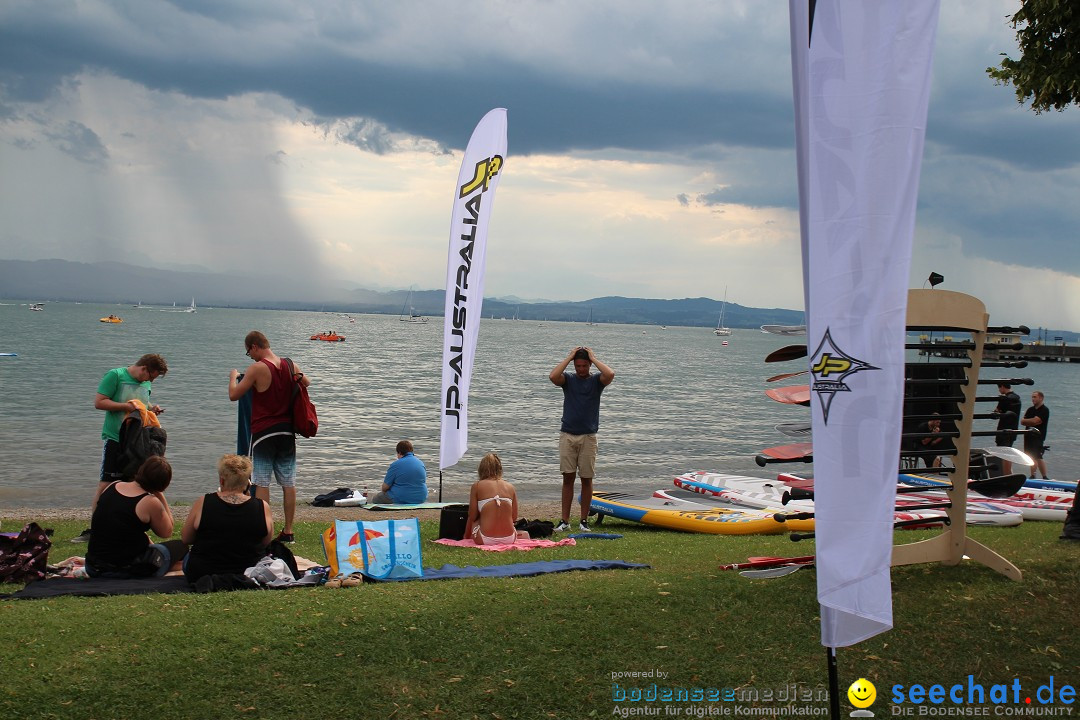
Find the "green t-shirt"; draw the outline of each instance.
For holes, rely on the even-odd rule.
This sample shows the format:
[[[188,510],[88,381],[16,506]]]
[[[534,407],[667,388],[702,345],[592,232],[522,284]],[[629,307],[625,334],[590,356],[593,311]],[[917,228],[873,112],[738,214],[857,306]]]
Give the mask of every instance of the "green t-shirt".
[[[140,399],[149,409],[151,386],[151,381],[138,382],[128,373],[127,368],[117,368],[107,372],[99,384],[96,392],[116,402],[126,403],[133,399]],[[122,422],[128,413],[119,411],[106,411],[102,432],[102,438],[119,442],[119,432]]]

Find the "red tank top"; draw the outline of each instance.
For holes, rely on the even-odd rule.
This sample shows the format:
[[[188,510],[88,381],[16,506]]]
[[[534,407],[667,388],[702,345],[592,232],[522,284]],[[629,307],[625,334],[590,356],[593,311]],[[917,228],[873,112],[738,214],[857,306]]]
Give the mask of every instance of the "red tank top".
[[[271,384],[264,392],[254,391],[252,399],[251,432],[254,437],[271,430],[290,430],[292,421],[291,403],[292,397],[292,380],[288,362],[281,360],[281,367],[275,367],[271,361],[264,359],[260,361],[267,366],[271,373]]]

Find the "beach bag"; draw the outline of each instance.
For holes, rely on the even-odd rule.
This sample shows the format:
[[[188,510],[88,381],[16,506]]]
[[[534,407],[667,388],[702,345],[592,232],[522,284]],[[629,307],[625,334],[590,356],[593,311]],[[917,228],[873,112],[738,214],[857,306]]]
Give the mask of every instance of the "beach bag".
[[[46,574],[47,560],[51,542],[48,536],[53,530],[44,530],[36,522],[29,522],[17,535],[8,533],[0,534],[0,582],[21,582],[28,583],[43,579]]]
[[[376,579],[418,578],[423,576],[419,522],[417,518],[401,520],[358,521],[361,543],[364,549],[364,575]]]
[[[167,442],[167,434],[163,427],[144,424],[142,411],[136,410],[129,412],[123,421],[119,430],[120,466],[123,479],[130,481],[144,462],[151,456],[165,456]]]
[[[468,504],[454,504],[443,507],[440,512],[439,539],[447,538],[454,540],[463,540],[465,533],[469,508]]]
[[[311,501],[311,505],[318,507],[333,507],[336,500],[351,498],[354,492],[351,488],[339,488],[330,492],[318,495]]]
[[[393,579],[423,577],[419,525],[417,518],[403,520],[353,521],[335,521],[334,540],[337,573],[345,575],[360,573],[375,579]]]
[[[318,420],[315,406],[310,399],[307,389],[298,380],[294,363],[288,357],[283,360],[288,363],[293,381],[293,387],[291,404],[292,408],[292,416],[293,432],[307,438],[316,436],[318,428]]]
[[[333,578],[341,574],[338,563],[337,546],[336,539],[337,535],[336,525],[328,527],[322,534],[321,539],[322,545],[327,564],[330,569],[330,573],[329,577]],[[345,524],[355,526],[355,522]]]

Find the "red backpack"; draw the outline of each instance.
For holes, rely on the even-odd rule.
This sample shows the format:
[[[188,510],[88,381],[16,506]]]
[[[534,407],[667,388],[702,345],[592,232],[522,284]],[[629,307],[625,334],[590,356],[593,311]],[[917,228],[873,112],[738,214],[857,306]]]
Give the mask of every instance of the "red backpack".
[[[294,384],[292,394],[292,416],[293,432],[307,438],[316,436],[318,428],[318,419],[316,409],[309,396],[307,389],[299,380],[304,375],[296,371],[294,363],[287,357],[283,360],[288,363]]]

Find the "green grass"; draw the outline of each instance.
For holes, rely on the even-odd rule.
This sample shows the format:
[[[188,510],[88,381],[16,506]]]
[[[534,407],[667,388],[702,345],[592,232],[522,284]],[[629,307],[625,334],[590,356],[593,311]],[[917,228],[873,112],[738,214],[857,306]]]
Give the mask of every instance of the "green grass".
[[[573,718],[610,716],[618,706],[612,702],[612,672],[659,670],[669,674],[662,684],[685,687],[819,688],[827,684],[813,572],[805,570],[783,579],[751,581],[716,567],[752,555],[810,555],[813,546],[779,537],[723,537],[674,533],[608,520],[602,528],[625,536],[619,541],[580,541],[577,547],[491,554],[424,543],[425,566],[507,563],[562,558],[620,559],[651,564],[651,570],[562,573],[532,578],[369,584],[357,588],[0,601],[0,718],[291,718]],[[1050,677],[1078,685],[1074,603],[1080,594],[1076,544],[1057,541],[1057,523],[1028,523],[1013,529],[972,529],[971,534],[1017,564],[1026,576],[1018,584],[979,566],[912,566],[893,570],[895,630],[839,652],[841,687],[865,676],[878,687],[877,716],[887,713],[887,689],[894,684],[962,682],[970,674],[986,685],[1019,679],[1031,691]],[[83,522],[56,522],[52,562],[86,549],[66,542],[83,528]],[[298,524],[296,554],[321,561],[318,524]],[[437,536],[437,522],[424,522],[424,537]],[[903,543],[933,534],[898,532]],[[26,519],[3,518],[8,531]]]

